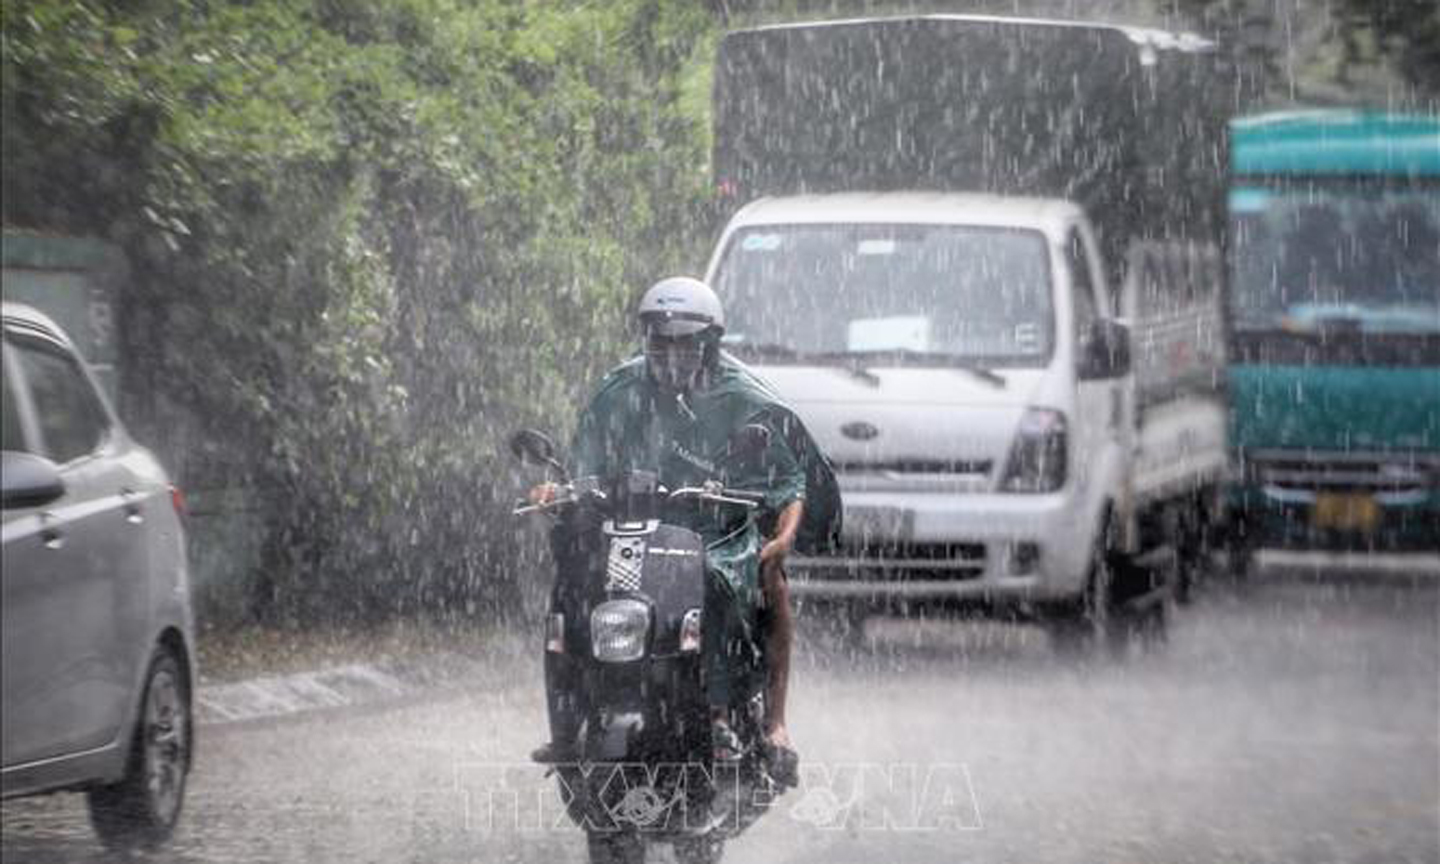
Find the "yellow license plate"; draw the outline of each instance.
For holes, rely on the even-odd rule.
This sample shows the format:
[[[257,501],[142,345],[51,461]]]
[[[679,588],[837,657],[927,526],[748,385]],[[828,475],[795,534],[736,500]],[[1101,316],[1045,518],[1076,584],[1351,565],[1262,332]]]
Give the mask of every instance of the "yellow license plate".
[[[1318,493],[1312,513],[1312,524],[1315,528],[1364,533],[1372,533],[1378,527],[1380,519],[1380,509],[1373,496],[1365,494]]]

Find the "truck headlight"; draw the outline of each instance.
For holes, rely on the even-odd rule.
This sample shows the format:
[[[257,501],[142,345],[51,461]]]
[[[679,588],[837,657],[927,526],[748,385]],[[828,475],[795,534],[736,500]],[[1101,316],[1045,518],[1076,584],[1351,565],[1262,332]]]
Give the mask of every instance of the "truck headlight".
[[[595,607],[591,613],[590,624],[593,657],[601,662],[626,662],[638,659],[644,656],[650,620],[649,606],[641,601],[630,599],[619,599],[605,602]]]
[[[1054,409],[1029,408],[1021,418],[1000,486],[1001,492],[1042,493],[1056,491],[1064,485],[1067,469],[1067,433],[1064,415]]]

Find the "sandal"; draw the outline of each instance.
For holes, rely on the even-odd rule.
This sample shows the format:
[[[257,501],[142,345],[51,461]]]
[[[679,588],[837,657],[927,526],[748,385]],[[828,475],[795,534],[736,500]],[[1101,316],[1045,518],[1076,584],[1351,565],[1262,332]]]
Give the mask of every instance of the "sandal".
[[[532,751],[530,760],[543,765],[553,765],[568,762],[577,761],[578,753],[572,744],[552,741],[546,743]]]
[[[799,785],[799,759],[797,751],[792,748],[773,744],[766,740],[764,747],[764,752],[770,776],[776,783],[785,788],[793,788]]]

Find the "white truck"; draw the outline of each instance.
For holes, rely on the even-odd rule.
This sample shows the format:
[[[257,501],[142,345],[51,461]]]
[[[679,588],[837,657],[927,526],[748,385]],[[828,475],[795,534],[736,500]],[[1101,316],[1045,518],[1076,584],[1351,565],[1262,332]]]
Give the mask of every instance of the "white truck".
[[[832,556],[793,560],[793,589],[799,597],[834,602],[854,617],[897,604],[959,604],[1046,622],[1058,646],[1090,644],[1101,631],[1126,637],[1135,621],[1161,625],[1176,558],[1193,560],[1204,526],[1213,519],[1225,466],[1225,409],[1216,387],[1223,364],[1216,254],[1185,244],[1137,246],[1122,291],[1109,291],[1093,229],[1080,207],[1061,200],[967,194],[899,192],[822,194],[761,199],[739,210],[724,231],[706,274],[727,306],[726,348],[758,370],[798,412],[836,467],[844,509],[843,544]],[[1114,612],[1145,607],[1152,613],[1120,620]]]
[[[773,25],[728,33],[715,63],[712,166],[718,195],[741,206],[724,229],[706,274],[727,305],[729,350],[759,369],[797,409],[838,468],[846,526],[841,550],[794,564],[796,594],[860,615],[880,607],[960,604],[1048,622],[1058,647],[1094,643],[1098,631],[1128,636],[1135,621],[1164,624],[1165,601],[1199,563],[1207,529],[1218,521],[1225,460],[1221,309],[1225,280],[1219,253],[1224,214],[1225,120],[1233,87],[1208,40],[1124,26],[983,16],[923,15]]]

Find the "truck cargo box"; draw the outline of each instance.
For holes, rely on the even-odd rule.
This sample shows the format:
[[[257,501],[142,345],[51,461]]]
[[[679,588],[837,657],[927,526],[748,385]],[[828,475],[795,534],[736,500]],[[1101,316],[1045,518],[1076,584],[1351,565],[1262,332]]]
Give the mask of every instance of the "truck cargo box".
[[[740,203],[765,195],[856,190],[974,191],[1065,198],[1084,205],[1097,225],[1107,261],[1123,263],[1132,238],[1215,238],[1222,223],[1227,93],[1212,43],[1197,37],[1131,27],[977,16],[930,15],[779,25],[731,32],[720,45],[714,81],[714,169],[717,188]]]

